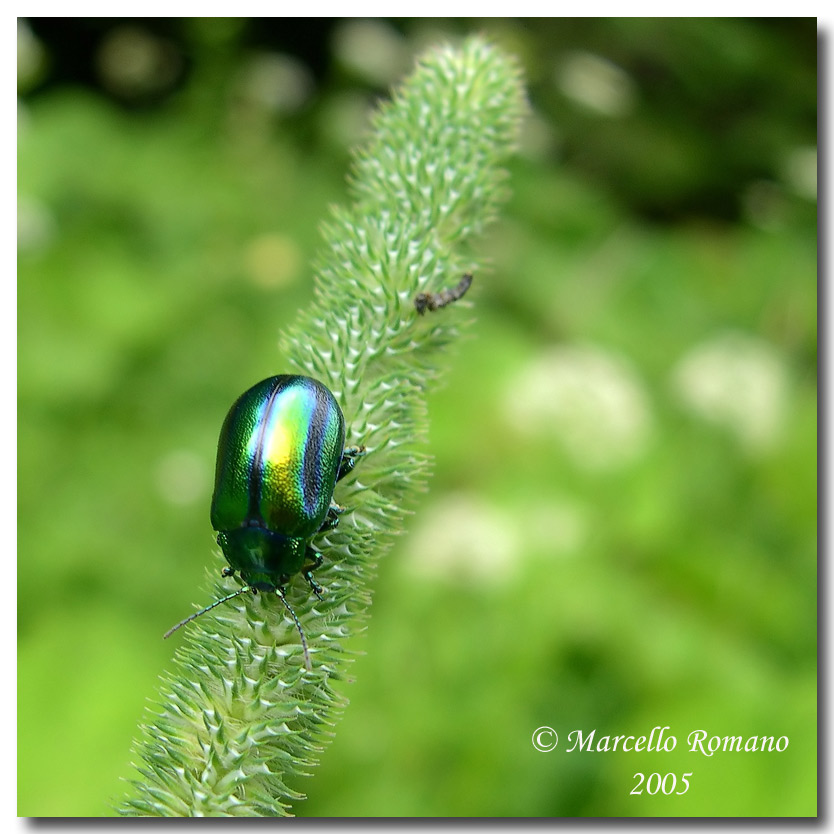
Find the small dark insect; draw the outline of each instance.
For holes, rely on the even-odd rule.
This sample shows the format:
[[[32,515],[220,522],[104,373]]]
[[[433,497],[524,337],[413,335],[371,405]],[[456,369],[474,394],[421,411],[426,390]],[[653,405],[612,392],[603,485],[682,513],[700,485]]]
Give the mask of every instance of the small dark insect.
[[[460,299],[467,291],[471,285],[473,278],[472,274],[466,273],[455,287],[448,289],[444,289],[437,293],[423,292],[418,294],[413,301],[418,314],[422,315],[427,311],[431,312],[446,306],[451,303]]]

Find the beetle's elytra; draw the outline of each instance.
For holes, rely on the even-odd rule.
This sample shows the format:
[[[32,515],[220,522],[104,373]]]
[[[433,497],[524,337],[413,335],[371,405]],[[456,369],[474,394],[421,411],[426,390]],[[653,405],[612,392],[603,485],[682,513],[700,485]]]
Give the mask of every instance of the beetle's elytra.
[[[279,375],[264,380],[243,393],[232,406],[222,426],[218,446],[214,493],[211,506],[211,522],[229,566],[222,571],[226,577],[238,572],[245,586],[189,617],[166,633],[166,637],[183,625],[225,601],[247,591],[275,592],[289,611],[300,634],[307,668],[311,668],[306,638],[297,617],[284,596],[283,586],[300,571],[318,597],[322,591],[311,574],[323,559],[309,542],[317,532],[336,527],[342,509],[332,500],[336,482],[352,470],[358,458],[365,453],[364,447],[345,447],[345,421],[340,407],[328,388],[312,378],[298,375]]]

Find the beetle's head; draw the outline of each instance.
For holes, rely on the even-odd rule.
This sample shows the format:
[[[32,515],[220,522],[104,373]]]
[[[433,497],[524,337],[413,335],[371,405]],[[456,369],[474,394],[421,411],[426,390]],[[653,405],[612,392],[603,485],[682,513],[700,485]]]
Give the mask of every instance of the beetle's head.
[[[272,590],[283,585],[289,577],[301,570],[304,560],[306,545],[305,540],[288,537],[267,528],[262,524],[251,523],[232,530],[219,532],[217,540],[231,568],[239,572],[243,580],[250,586],[259,590]]]

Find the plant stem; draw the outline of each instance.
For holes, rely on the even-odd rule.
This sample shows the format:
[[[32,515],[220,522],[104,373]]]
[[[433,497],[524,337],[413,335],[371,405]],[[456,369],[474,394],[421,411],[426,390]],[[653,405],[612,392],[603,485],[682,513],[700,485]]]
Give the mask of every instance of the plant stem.
[[[287,816],[291,802],[303,797],[293,787],[316,761],[346,701],[332,686],[345,678],[351,658],[342,641],[366,627],[376,563],[402,529],[404,516],[415,492],[425,488],[428,466],[426,393],[447,365],[446,349],[458,336],[468,302],[464,300],[419,317],[414,296],[453,286],[477,265],[465,247],[491,221],[504,194],[502,162],[514,147],[525,104],[519,71],[509,56],[477,37],[457,47],[430,50],[391,100],[374,117],[372,138],[356,157],[351,180],[352,204],[335,212],[324,230],[325,247],[317,265],[316,299],[284,339],[286,362],[295,370],[323,381],[338,398],[348,425],[347,444],[365,444],[369,453],[337,487],[335,500],[347,508],[338,527],[314,539],[326,562],[315,575],[324,587],[324,601],[316,600],[303,580],[289,582],[285,591],[307,634],[314,671],[306,671],[296,629],[279,600],[268,594],[239,596],[189,625],[171,674],[164,676],[157,707],[137,744],[140,776],[120,810],[123,815],[184,816]],[[216,581],[214,599],[233,591],[231,580]]]

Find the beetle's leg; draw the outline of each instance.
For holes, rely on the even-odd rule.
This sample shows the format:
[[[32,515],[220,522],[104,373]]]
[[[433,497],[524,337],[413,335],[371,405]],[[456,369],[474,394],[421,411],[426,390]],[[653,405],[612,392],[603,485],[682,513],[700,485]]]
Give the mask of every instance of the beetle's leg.
[[[322,555],[311,547],[307,546],[306,555],[310,561],[302,570],[302,574],[319,600],[321,600],[322,587],[316,582],[312,575],[312,571],[320,567],[323,561]]]
[[[339,522],[339,516],[345,511],[345,507],[339,505],[334,501],[332,499],[326,516],[319,530],[321,532],[335,528]]]
[[[343,449],[342,457],[336,481],[340,480],[352,471],[358,459],[366,454],[366,448],[363,446],[350,446]]]

